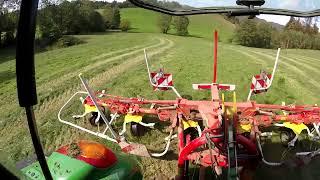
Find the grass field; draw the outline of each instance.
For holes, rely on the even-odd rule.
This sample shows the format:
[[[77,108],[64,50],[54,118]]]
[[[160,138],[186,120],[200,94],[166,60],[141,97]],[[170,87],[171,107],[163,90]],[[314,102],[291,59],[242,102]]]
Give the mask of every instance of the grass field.
[[[219,25],[208,25],[209,15],[204,17],[198,16],[192,17],[190,28],[190,34],[197,37],[183,37],[159,34],[151,23],[141,24],[155,19],[154,13],[138,15],[138,9],[128,9],[122,12],[124,17],[132,18],[133,32],[125,33],[109,33],[77,36],[87,42],[83,44],[66,48],[53,50],[36,54],[37,88],[39,103],[35,108],[38,127],[45,150],[49,152],[64,144],[76,139],[92,139],[103,143],[113,148],[118,149],[115,145],[60,123],[57,119],[57,114],[60,108],[73,93],[82,89],[77,76],[81,72],[89,81],[89,85],[94,89],[107,89],[107,93],[131,97],[140,96],[151,99],[165,99],[174,98],[174,94],[170,92],[153,92],[148,82],[143,56],[143,48],[146,48],[149,55],[151,67],[154,71],[163,65],[166,71],[174,74],[174,82],[177,89],[180,93],[190,95],[195,99],[206,99],[210,98],[209,92],[200,92],[192,90],[191,85],[195,83],[209,82],[212,78],[212,45],[211,36],[212,28]],[[282,100],[289,104],[294,103],[301,104],[306,103],[315,104],[320,104],[319,92],[320,86],[318,82],[320,63],[320,51],[288,49],[281,52],[280,62],[273,85],[268,93],[252,98],[261,103],[274,103],[281,104]],[[0,50],[0,101],[0,117],[0,154],[4,155],[13,163],[34,153],[28,131],[25,117],[22,109],[18,107],[16,92],[14,55],[12,50]],[[252,75],[259,73],[261,68],[271,72],[277,50],[250,48],[221,42],[219,46],[219,63],[218,80],[222,83],[232,83],[236,85],[238,101],[245,100],[248,92]],[[145,178],[150,179],[160,176],[169,178],[177,173],[175,145],[173,145],[169,154],[163,160],[148,158],[138,158],[141,164]],[[166,135],[165,130],[160,128],[159,130],[153,130],[140,138],[134,138],[135,141],[145,143],[150,150],[156,150],[162,146],[163,139]],[[79,101],[75,101],[74,107],[63,117],[71,119],[72,109],[81,112],[82,108]],[[221,27],[220,35],[227,37],[232,36],[232,29],[225,27]],[[192,24],[193,19],[201,19],[198,25]],[[279,178],[285,178],[290,175],[284,175]],[[223,28],[229,29],[228,34]],[[142,22],[142,17],[148,17]],[[296,171],[292,170],[291,174]],[[214,17],[218,19],[222,17]]]
[[[211,40],[212,38],[212,30],[215,29],[220,32],[220,36],[219,40],[226,42],[231,38],[235,27],[233,24],[225,20],[222,16],[218,15],[212,15],[203,15],[191,16],[189,17],[190,21],[189,28],[188,28],[190,36],[205,38]],[[158,33],[159,31],[157,24],[157,20],[159,16],[159,13],[138,8],[128,8],[121,11],[121,17],[124,19],[128,19],[132,24],[132,28],[129,32],[147,32]],[[174,27],[171,27],[170,34],[175,34]]]

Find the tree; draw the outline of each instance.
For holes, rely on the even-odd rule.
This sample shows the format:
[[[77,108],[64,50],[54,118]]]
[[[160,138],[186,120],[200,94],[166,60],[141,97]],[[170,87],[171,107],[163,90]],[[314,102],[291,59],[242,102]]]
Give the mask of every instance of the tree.
[[[108,7],[104,9],[102,13],[103,18],[105,26],[107,29],[111,28],[113,16],[113,9],[109,7]]]
[[[159,28],[162,33],[167,34],[167,33],[170,29],[172,18],[172,16],[170,15],[164,14],[160,14],[158,18],[158,24]]]
[[[125,19],[123,20],[122,20],[120,24],[120,28],[121,30],[126,32],[127,31],[130,29],[131,25],[130,21],[126,19]]]
[[[178,17],[174,17],[173,22],[174,25],[176,30],[177,34],[181,36],[184,36],[188,35],[188,29],[189,21],[188,17],[184,16],[180,16]]]
[[[117,7],[117,1],[115,0],[111,3],[111,7],[113,8]]]
[[[14,32],[16,28],[17,24],[17,14],[15,12],[11,12],[4,15],[5,23],[6,23],[4,28],[3,29],[5,32],[3,41],[3,45],[6,46],[11,45],[15,43],[15,39]],[[0,42],[1,44],[1,40]]]
[[[0,12],[0,48],[2,45],[2,32],[4,32],[5,27],[6,29],[7,24],[7,20],[4,14]]]
[[[271,42],[272,30],[273,30],[271,26],[267,23],[262,22],[257,25],[257,29],[255,41],[256,47],[265,48],[270,48],[271,46]]]
[[[299,31],[303,32],[304,31],[304,27],[300,19],[299,17],[295,23],[294,29],[292,30]]]
[[[42,8],[39,12],[38,19],[38,24],[41,38],[48,41],[46,44],[51,43],[59,38],[63,35],[84,33],[93,32],[99,32],[105,30],[104,22],[102,16],[95,10],[95,6],[91,1],[85,0],[68,1],[64,1],[60,3],[53,3],[48,0],[42,0]]]
[[[119,28],[119,26],[121,21],[120,12],[118,7],[114,7],[116,8],[113,8],[113,18],[111,24],[111,28],[114,29]]]
[[[121,2],[123,3],[119,2],[118,3],[119,8],[126,8],[135,7],[135,5],[134,5],[127,0],[125,1]]]
[[[41,33],[40,37],[49,41],[49,43],[54,41],[61,37],[62,34],[61,29],[53,17],[56,15],[57,9],[58,8],[56,5],[48,3],[45,8],[42,9],[38,14],[38,19],[39,29]]]
[[[319,29],[316,23],[314,23],[312,32],[314,33],[312,34],[318,34],[319,33]]]
[[[313,18],[311,17],[307,17],[309,18],[306,18],[304,22],[305,26],[304,28],[304,32],[310,35],[313,34],[313,28],[312,24]]]
[[[90,21],[89,24],[89,28],[91,32],[101,32],[105,31],[106,28],[105,27],[103,19],[100,13],[96,12],[97,11],[92,11],[89,16]]]
[[[299,31],[304,31],[304,29],[303,25],[300,20],[300,18],[296,19],[293,17],[291,17],[287,24],[286,24],[284,29],[288,31],[290,30]]]
[[[288,22],[285,26],[285,30],[294,30],[295,29],[294,25],[295,27],[295,22],[296,22],[295,18],[292,16],[291,16],[289,21]]]
[[[275,32],[276,30],[271,27],[272,26],[267,23],[263,22],[258,23],[254,20],[247,19],[240,23],[240,25],[237,29],[236,34],[236,38],[239,43],[240,44],[246,46],[264,48],[270,48],[272,44],[278,44],[280,43],[278,42],[274,42],[272,43],[272,37],[276,37],[277,36]]]
[[[315,17],[315,19],[311,18],[307,18],[302,20],[298,18],[298,19],[291,17],[289,22],[286,25],[284,31],[280,33],[278,40],[273,39],[272,41],[279,41],[281,45],[281,47],[288,48],[292,48],[311,49],[315,49],[319,48],[319,43],[317,42],[318,38],[318,32],[319,30],[316,24],[317,20]]]
[[[106,29],[107,28],[114,29],[119,28],[120,22],[121,20],[119,8],[115,7],[116,8],[112,8],[108,7],[104,9],[102,15],[103,13],[103,17]]]
[[[256,44],[257,30],[257,24],[254,20],[250,19],[245,19],[247,20],[242,21],[236,31],[235,37],[239,43],[240,44],[246,46],[255,47],[257,43]]]
[[[20,3],[20,0],[16,0],[6,1],[0,0],[0,47],[4,45],[9,45],[13,43],[14,41],[14,32],[16,28],[17,24],[17,15],[16,11],[19,7]],[[9,8],[11,11],[13,12],[9,12]]]
[[[74,21],[72,17],[78,15],[77,10],[76,4],[75,2],[63,1],[63,2],[59,4],[59,10],[56,15],[55,18],[59,27],[61,28],[61,32],[64,34],[71,34],[73,33],[73,29]]]

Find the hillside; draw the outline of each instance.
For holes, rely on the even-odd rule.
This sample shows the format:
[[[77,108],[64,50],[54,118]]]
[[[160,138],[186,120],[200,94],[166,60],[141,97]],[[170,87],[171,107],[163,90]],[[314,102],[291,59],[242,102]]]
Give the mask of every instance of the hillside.
[[[261,19],[257,17],[253,19],[255,20],[255,21],[259,23],[267,23],[269,24],[274,28],[278,30],[282,30],[284,29],[284,25],[283,25],[276,23],[267,21],[263,19]],[[241,16],[236,18],[239,19],[240,22],[246,20],[244,19],[248,19],[248,16]]]
[[[230,22],[225,20],[222,16],[218,15],[197,15],[195,16],[190,16],[189,32],[190,36],[198,37],[202,37],[208,39],[212,39],[212,30],[217,29],[220,33],[220,41],[227,42],[232,36],[235,26]],[[139,8],[126,8],[121,10],[121,19],[127,19],[132,23],[132,28],[131,32],[159,32],[157,25],[157,20],[159,13]],[[175,33],[172,29],[169,33]]]

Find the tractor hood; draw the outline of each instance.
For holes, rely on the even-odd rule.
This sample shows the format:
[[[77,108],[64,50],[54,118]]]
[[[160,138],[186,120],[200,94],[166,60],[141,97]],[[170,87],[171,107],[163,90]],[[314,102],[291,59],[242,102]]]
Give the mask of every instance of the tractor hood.
[[[314,17],[320,15],[320,0],[128,0],[139,7],[177,16],[182,15],[207,14],[221,13],[225,13],[233,16],[266,14],[281,15],[301,17]]]

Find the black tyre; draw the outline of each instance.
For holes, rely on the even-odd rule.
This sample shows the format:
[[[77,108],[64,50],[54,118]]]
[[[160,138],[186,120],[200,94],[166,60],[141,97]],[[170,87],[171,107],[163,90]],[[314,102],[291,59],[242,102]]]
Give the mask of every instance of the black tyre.
[[[91,117],[89,117],[89,121],[92,126],[97,126],[99,123],[99,127],[100,126],[104,124],[104,122],[102,118],[101,116],[99,120],[97,123],[95,121],[98,115],[98,112],[92,112],[91,115]],[[103,108],[100,110],[102,110],[102,114],[103,112],[104,114],[109,121],[110,119],[111,115],[110,117],[111,112],[107,109]]]
[[[144,133],[144,127],[138,123],[132,122],[130,124],[130,131],[133,136],[142,136]]]

